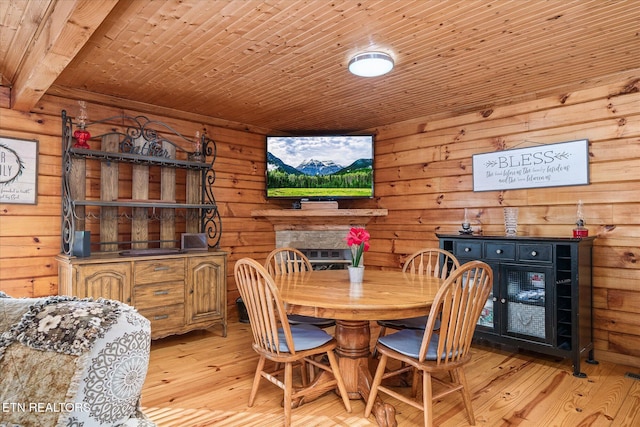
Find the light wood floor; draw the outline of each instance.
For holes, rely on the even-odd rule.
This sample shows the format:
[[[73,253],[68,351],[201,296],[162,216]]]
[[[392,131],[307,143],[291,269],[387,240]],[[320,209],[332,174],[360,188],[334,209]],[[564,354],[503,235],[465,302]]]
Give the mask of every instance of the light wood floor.
[[[569,361],[531,353],[517,353],[474,345],[473,359],[466,371],[471,390],[477,426],[623,426],[640,427],[640,381],[625,376],[626,372],[637,375],[640,370],[601,361],[598,365],[582,364],[582,371],[588,374],[587,379],[573,377]],[[237,317],[230,320],[228,337],[223,338],[219,327],[208,331],[198,331],[153,342],[149,370],[142,396],[142,405],[145,413],[161,427],[240,426],[282,426],[283,412],[281,407],[282,391],[263,379],[253,408],[248,408],[247,403],[257,359],[252,349],[249,325],[237,322]],[[302,427],[319,426],[376,426],[374,418],[364,419],[364,401],[352,401],[353,413],[347,413],[337,394],[329,393],[316,400],[292,411],[293,425]],[[435,426],[469,426],[461,401],[456,394],[434,404]],[[399,427],[422,425],[422,414],[415,409],[386,397],[385,401],[395,405]]]

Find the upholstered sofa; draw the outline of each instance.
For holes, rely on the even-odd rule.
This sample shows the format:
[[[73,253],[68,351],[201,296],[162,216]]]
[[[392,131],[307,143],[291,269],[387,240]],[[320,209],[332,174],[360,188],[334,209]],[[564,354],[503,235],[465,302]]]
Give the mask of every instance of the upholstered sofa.
[[[83,299],[60,296],[40,298],[12,298],[0,291],[0,427],[91,427],[122,426],[152,427],[156,426],[139,410],[140,394],[147,373],[150,347],[150,326],[148,321],[131,307],[116,301]]]

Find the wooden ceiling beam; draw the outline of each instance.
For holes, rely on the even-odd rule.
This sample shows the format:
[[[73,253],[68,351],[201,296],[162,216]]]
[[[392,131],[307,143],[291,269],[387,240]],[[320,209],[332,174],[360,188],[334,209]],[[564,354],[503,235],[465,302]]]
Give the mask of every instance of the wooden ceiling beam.
[[[52,0],[47,14],[39,24],[35,32],[16,75],[11,92],[11,107],[20,111],[31,111],[36,104],[85,44],[118,2],[118,0],[95,1],[91,0]]]

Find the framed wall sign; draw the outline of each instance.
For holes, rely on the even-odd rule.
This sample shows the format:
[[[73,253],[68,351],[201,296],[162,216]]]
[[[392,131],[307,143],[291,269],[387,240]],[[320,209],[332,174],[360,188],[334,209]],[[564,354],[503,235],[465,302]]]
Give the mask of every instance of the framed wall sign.
[[[553,144],[474,155],[472,160],[473,168],[473,191],[484,191],[582,185],[589,185],[588,139]]]
[[[0,203],[27,204],[36,204],[37,196],[37,180],[38,176],[37,169],[38,141],[12,138],[0,136]]]

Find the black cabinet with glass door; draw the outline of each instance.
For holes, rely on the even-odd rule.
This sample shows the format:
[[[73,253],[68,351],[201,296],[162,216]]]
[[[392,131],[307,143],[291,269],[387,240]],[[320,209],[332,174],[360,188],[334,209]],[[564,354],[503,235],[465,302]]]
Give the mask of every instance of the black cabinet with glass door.
[[[549,238],[449,235],[438,234],[441,248],[453,253],[462,264],[471,260],[481,260],[489,264],[494,272],[494,288],[482,312],[474,337],[477,339],[572,359],[574,376],[585,377],[580,370],[580,360],[586,354],[587,362],[594,362],[593,351],[591,258],[593,238]]]

